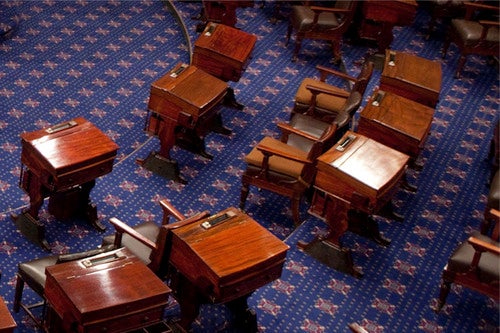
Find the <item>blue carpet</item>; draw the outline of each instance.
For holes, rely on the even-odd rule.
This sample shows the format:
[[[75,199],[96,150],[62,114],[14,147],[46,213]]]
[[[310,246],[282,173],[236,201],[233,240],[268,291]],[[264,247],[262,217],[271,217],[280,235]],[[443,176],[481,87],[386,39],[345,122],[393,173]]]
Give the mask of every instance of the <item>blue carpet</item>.
[[[205,210],[215,212],[238,204],[244,155],[265,135],[279,136],[276,122],[288,119],[296,89],[303,78],[316,76],[316,64],[330,66],[331,50],[325,42],[304,41],[299,62],[291,63],[292,43],[285,47],[286,19],[271,25],[272,3],[238,10],[238,27],[259,37],[253,57],[240,82],[230,82],[245,110],[221,109],[225,125],[234,131],[230,138],[211,133],[206,137],[207,151],[215,157],[210,161],[175,147],[172,153],[188,183],[183,185],[167,180],[139,167],[134,161],[159,148],[159,140],[148,136],[143,132],[150,84],[179,62],[189,62],[189,46],[172,12],[160,1],[48,1],[0,1],[0,150],[3,166],[0,170],[0,190],[2,194],[0,213],[0,267],[3,272],[0,293],[11,309],[17,263],[48,254],[24,238],[16,229],[9,216],[28,206],[28,196],[18,187],[21,149],[19,135],[80,116],[85,117],[113,139],[121,147],[113,172],[98,179],[92,195],[104,225],[113,215],[132,225],[151,219],[160,222],[161,216],[158,199],[167,198],[186,215]],[[453,248],[480,224],[486,199],[489,165],[486,159],[493,127],[499,113],[498,74],[482,57],[469,57],[460,80],[452,78],[458,57],[456,47],[451,47],[445,60],[440,57],[441,37],[423,39],[429,15],[421,9],[413,26],[395,29],[391,48],[442,62],[443,87],[428,140],[421,156],[423,171],[409,173],[409,181],[419,187],[416,195],[400,190],[393,199],[397,209],[406,216],[403,224],[378,218],[382,233],[393,241],[387,249],[356,235],[346,234],[344,243],[353,250],[354,261],[366,275],[359,280],[326,267],[297,249],[297,240],[311,240],[316,234],[326,232],[326,224],[307,214],[308,202],[303,202],[301,214],[306,221],[294,231],[288,200],[268,192],[252,189],[245,208],[251,216],[291,246],[281,279],[256,291],[249,302],[257,312],[260,330],[264,332],[348,332],[347,323],[358,322],[370,332],[489,332],[498,326],[498,304],[488,298],[455,286],[442,312],[436,315],[431,308],[438,294],[441,271]],[[45,204],[40,214],[53,253],[68,253],[92,248],[100,244],[102,235],[81,220],[57,221],[48,214]],[[226,309],[221,306],[203,306],[200,317],[193,325],[193,332],[232,332]],[[342,48],[344,65],[350,75],[357,75],[365,58],[376,51],[372,48],[345,43]],[[197,39],[193,17],[201,10],[198,2],[175,2],[186,24],[192,42]],[[33,325],[22,311],[14,316],[18,324],[17,332],[33,332]],[[176,303],[171,300],[166,316],[173,320],[179,315]],[[366,97],[378,86],[380,71],[375,71]],[[25,296],[36,300],[35,293],[25,290]]]

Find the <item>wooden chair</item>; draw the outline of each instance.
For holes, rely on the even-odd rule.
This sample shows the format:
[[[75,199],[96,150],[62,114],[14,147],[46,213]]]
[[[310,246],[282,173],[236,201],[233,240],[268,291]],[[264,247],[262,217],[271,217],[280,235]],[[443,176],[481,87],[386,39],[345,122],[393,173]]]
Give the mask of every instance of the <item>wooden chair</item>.
[[[114,248],[126,247],[139,258],[154,272],[162,279],[168,279],[168,259],[170,251],[170,230],[198,221],[209,216],[208,211],[204,211],[189,218],[187,218],[181,213],[167,200],[162,200],[159,202],[163,212],[163,217],[161,226],[153,221],[147,221],[131,227],[116,218],[111,218],[110,223],[115,227],[115,233],[104,237],[102,244],[104,246],[114,245]],[[169,223],[172,216],[179,222],[173,223]]]
[[[45,309],[46,302],[44,294],[44,289],[46,278],[45,271],[46,267],[65,262],[82,259],[109,251],[114,249],[113,245],[82,252],[68,254],[47,256],[18,264],[18,271],[16,275],[17,279],[13,306],[13,310],[16,314],[22,308],[34,322],[37,327],[43,329],[44,325]],[[41,301],[33,304],[28,304],[23,302],[22,297],[25,284],[26,284],[41,297]],[[36,316],[32,309],[42,307],[42,313],[40,317]]]
[[[374,63],[367,61],[363,65],[357,77],[354,77],[339,71],[319,65],[316,67],[320,74],[319,79],[311,78],[305,78],[301,83],[297,90],[294,100],[294,106],[292,112],[292,118],[295,113],[307,114],[326,122],[331,122],[342,112],[351,107],[350,104],[356,101],[358,97],[353,95],[359,94],[362,100],[373,73]],[[348,84],[348,88],[343,88],[333,85],[328,78],[336,77],[345,80]]]
[[[245,158],[247,165],[246,169],[242,176],[242,186],[240,200],[240,209],[244,209],[250,185],[255,186],[260,189],[265,189],[290,198],[292,215],[295,225],[300,225],[299,207],[302,196],[311,187],[316,171],[316,158],[335,143],[334,141],[337,125],[331,123],[323,132],[319,138],[294,128],[288,124],[281,123],[277,125],[282,132],[280,140],[270,137],[266,137],[259,142]]]
[[[292,61],[296,61],[302,44],[303,39],[312,39],[329,41],[332,45],[334,62],[340,62],[341,58],[341,45],[344,33],[347,31],[354,17],[357,1],[336,1],[334,7],[310,6],[312,5],[298,6],[292,6],[292,11],[290,15],[286,39],[286,45],[288,45],[292,31],[295,31],[295,45],[292,58]],[[310,0],[305,3],[310,4]]]
[[[499,286],[500,282],[499,275],[500,267],[499,265],[500,255],[499,230],[500,210],[492,209],[489,216],[484,219],[494,218],[494,225],[491,231],[491,236],[483,234],[477,231],[470,236],[467,241],[462,242],[453,253],[443,271],[442,276],[442,282],[438,302],[435,308],[435,312],[439,312],[444,305],[452,284],[458,284],[487,296],[498,302],[500,298],[500,293]]]
[[[443,58],[445,58],[450,44],[453,43],[457,45],[460,55],[457,67],[455,74],[455,78],[459,78],[467,56],[472,54],[486,56],[498,56],[499,52],[499,38],[500,40],[499,30],[500,24],[498,20],[499,12],[499,7],[478,3],[464,2],[466,13],[464,18],[451,20],[451,25],[447,34],[443,49]]]

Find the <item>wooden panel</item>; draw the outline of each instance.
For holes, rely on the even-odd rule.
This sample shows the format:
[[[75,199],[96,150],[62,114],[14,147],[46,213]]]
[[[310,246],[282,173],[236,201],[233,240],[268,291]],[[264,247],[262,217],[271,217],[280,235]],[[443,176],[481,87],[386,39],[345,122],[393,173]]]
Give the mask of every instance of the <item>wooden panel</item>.
[[[173,230],[173,240],[172,251],[170,259],[172,264],[188,279],[215,302],[223,302],[234,299],[247,294],[279,277],[286,254],[289,247],[267,230],[247,215],[234,208],[231,208],[218,214],[230,213],[235,215],[223,222],[205,230],[201,225],[204,221],[190,224]]]
[[[17,326],[16,322],[15,322],[2,297],[0,297],[0,333],[7,333],[14,332],[14,330]]]
[[[432,61],[424,58],[401,52],[386,50],[386,56],[383,71],[380,80],[380,90],[389,91],[433,108],[435,108],[438,102],[441,89],[442,79],[442,72],[440,63],[436,61]]]

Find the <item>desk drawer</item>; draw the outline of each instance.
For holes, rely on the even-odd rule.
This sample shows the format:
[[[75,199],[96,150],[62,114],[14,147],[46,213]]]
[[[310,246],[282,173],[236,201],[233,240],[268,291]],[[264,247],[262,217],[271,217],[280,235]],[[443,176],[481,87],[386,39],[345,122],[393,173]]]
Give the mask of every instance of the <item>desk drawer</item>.
[[[122,332],[145,327],[162,321],[164,306],[159,306],[135,313],[124,314],[124,315],[118,317],[110,318],[100,321],[82,325],[84,325],[82,332],[89,333],[100,333],[105,332],[109,333],[114,332]]]
[[[216,303],[229,301],[248,294],[265,285],[281,277],[284,260],[275,263],[271,266],[263,270],[256,270],[246,275],[241,276],[236,280],[231,282],[226,285],[220,285],[219,295],[215,301]]]
[[[65,174],[58,175],[55,179],[50,174],[46,174],[44,183],[49,189],[54,190],[58,190],[68,188],[76,185],[80,185],[93,180],[99,177],[111,172],[113,167],[114,156],[110,158],[81,168]]]

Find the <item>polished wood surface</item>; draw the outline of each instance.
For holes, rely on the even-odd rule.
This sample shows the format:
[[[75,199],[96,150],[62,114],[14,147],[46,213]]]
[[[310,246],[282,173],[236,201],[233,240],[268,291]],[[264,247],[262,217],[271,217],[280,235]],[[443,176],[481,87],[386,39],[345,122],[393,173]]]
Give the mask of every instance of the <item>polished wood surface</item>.
[[[30,197],[30,207],[19,215],[12,215],[13,220],[24,235],[34,242],[48,249],[48,244],[45,238],[44,226],[39,222],[38,214],[43,202],[44,198],[49,197],[48,211],[58,219],[66,219],[75,215],[82,215],[99,230],[106,229],[98,220],[96,208],[90,201],[89,196],[91,191],[95,184],[95,179],[112,171],[114,160],[119,148],[110,138],[91,123],[85,119],[80,117],[48,128],[21,134],[22,150],[21,157],[22,167],[20,177],[20,186]]]
[[[357,132],[373,139],[383,144],[409,155],[414,159],[418,157],[424,145],[430,130],[434,113],[434,109],[422,104],[413,101],[393,93],[380,90],[376,90],[360,114]]]
[[[227,84],[195,66],[180,63],[167,73],[151,85],[148,109],[173,120],[187,127],[194,127],[198,118],[218,104],[225,95],[227,88]]]
[[[173,229],[171,263],[198,288],[215,302],[225,302],[247,294],[264,285],[280,277],[288,246],[247,215],[235,208],[230,208],[216,215],[220,215],[229,212],[235,216],[206,230],[201,226],[206,219],[177,229]]]
[[[12,316],[5,303],[4,299],[0,296],[0,333],[9,333],[14,332],[14,331],[17,327],[17,325]]]
[[[335,269],[360,277],[362,273],[355,267],[349,249],[343,247],[341,240],[344,233],[348,230],[370,238],[379,244],[385,246],[389,245],[390,241],[386,239],[380,234],[377,222],[370,215],[386,211],[388,215],[394,216],[391,205],[391,199],[404,175],[409,160],[409,156],[362,135],[354,132],[348,131],[337,144],[318,158],[314,194],[309,213],[326,221],[329,226],[329,231],[326,236],[317,238],[309,243],[299,241],[299,247],[320,261]],[[350,143],[343,145],[345,140],[351,136]]]
[[[438,102],[442,84],[442,72],[440,63],[407,53],[390,50],[386,50],[386,54],[384,66],[380,80],[380,90],[389,91],[433,108],[435,108]]]
[[[375,211],[385,204],[389,195],[404,174],[409,160],[409,156],[360,134],[348,131],[336,145],[318,158],[317,163],[317,173],[315,181],[315,186],[350,203],[354,192],[368,199],[369,205],[356,208],[370,212]],[[336,149],[349,135],[355,136],[354,140],[342,152]]]
[[[362,18],[359,30],[360,38],[376,40],[378,47],[378,52],[383,53],[389,47],[393,39],[393,35],[392,31],[395,26],[407,26],[413,24],[417,11],[417,2],[414,0],[389,0],[385,1],[373,0],[365,0],[362,6]]]
[[[171,70],[151,85],[148,107],[149,111],[145,131],[151,135],[157,135],[160,141],[160,153],[153,152],[145,159],[137,159],[138,163],[148,169],[170,179],[185,183],[185,180],[180,177],[177,162],[171,159],[170,152],[174,145],[208,158],[212,158],[205,150],[204,138],[210,131],[227,134],[231,131],[222,126],[222,119],[219,111],[220,105],[227,93],[228,88],[227,83],[193,65],[179,63]]]
[[[257,39],[255,35],[243,31],[223,24],[209,23],[194,44],[193,57],[192,64],[217,77],[225,81],[231,81],[238,82],[247,66]]]
[[[143,263],[124,247],[117,250],[81,260],[68,262],[47,267],[46,272],[47,278],[45,286],[45,295],[50,309],[48,323],[48,330],[52,332],[63,330],[69,332],[121,332],[143,327],[162,320],[170,289]]]
[[[112,140],[95,126],[83,118],[72,119],[75,125],[50,134],[47,128],[32,132],[21,133],[22,147],[21,162],[30,169],[32,173],[38,177],[44,186],[51,190],[62,189],[87,182],[112,171],[112,166],[118,147]]]

